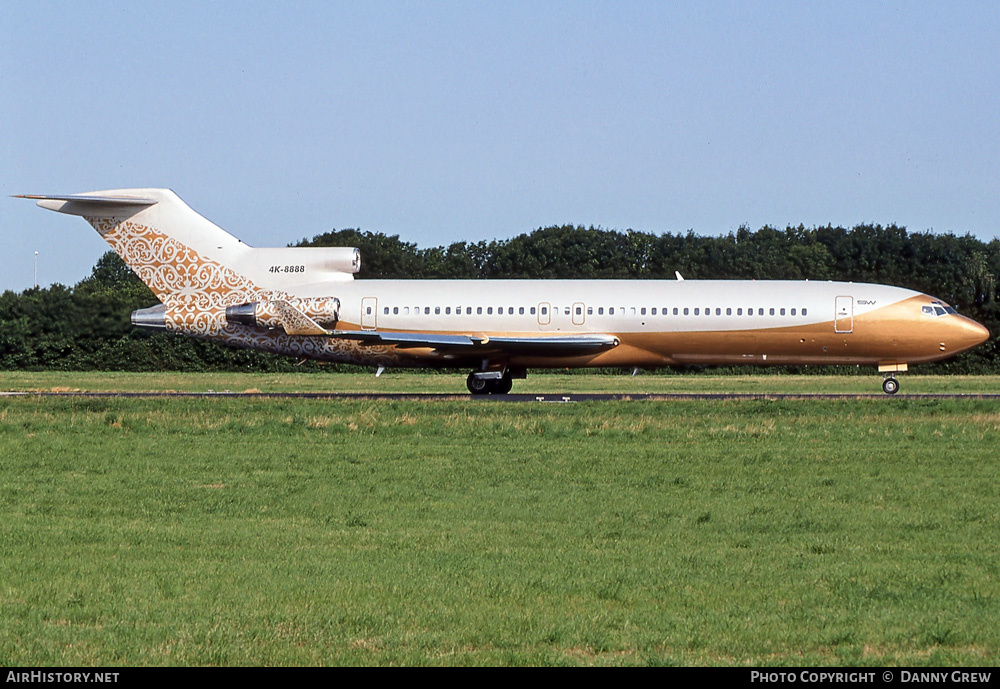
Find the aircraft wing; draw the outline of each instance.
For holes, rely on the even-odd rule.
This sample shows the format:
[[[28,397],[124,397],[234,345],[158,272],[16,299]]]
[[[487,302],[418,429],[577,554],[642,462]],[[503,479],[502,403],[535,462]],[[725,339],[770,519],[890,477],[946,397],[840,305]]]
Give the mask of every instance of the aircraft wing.
[[[487,352],[519,353],[540,356],[562,356],[601,350],[618,346],[619,340],[616,336],[604,334],[550,335],[545,334],[511,337],[505,336],[491,337],[479,334],[400,332],[373,330],[327,330],[303,310],[285,300],[271,300],[264,302],[255,302],[227,308],[227,321],[262,327],[280,327],[289,335],[351,340],[374,345],[390,345],[400,348],[428,348],[440,351]]]
[[[404,348],[431,348],[439,350],[486,351],[500,351],[553,356],[602,350],[618,346],[619,340],[616,336],[601,334],[550,336],[491,337],[472,335],[401,332],[384,332],[376,330],[348,331],[333,330],[328,333],[327,337],[357,340],[372,344],[386,344]]]

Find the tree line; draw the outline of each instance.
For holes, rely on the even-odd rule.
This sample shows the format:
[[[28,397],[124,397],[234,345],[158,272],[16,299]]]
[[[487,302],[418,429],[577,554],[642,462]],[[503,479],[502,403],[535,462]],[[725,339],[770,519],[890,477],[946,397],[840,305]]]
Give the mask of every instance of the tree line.
[[[741,229],[727,235],[661,234],[566,225],[546,227],[509,239],[424,248],[382,233],[352,229],[330,231],[296,243],[300,246],[358,246],[363,265],[357,279],[673,279],[677,270],[687,279],[824,279],[891,284],[937,296],[988,327],[993,335],[990,341],[957,359],[921,367],[921,372],[1000,372],[1000,311],[996,276],[1000,274],[1000,239],[984,242],[972,236],[910,232],[901,226],[859,225],[849,229],[833,226]],[[225,348],[184,337],[138,331],[130,325],[130,311],[156,304],[156,298],[115,253],[109,251],[99,259],[89,276],[73,287],[56,285],[0,294],[0,369],[46,370],[294,370],[295,361],[258,352]]]

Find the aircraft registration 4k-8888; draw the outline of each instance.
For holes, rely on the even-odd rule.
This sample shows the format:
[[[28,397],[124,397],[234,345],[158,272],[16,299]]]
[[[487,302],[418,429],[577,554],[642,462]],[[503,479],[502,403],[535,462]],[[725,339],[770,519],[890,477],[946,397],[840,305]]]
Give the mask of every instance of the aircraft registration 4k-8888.
[[[301,358],[387,367],[471,367],[467,385],[472,394],[509,393],[514,378],[524,378],[528,368],[583,367],[656,367],[686,365],[777,365],[846,364],[877,366],[884,375],[883,390],[891,395],[900,388],[895,374],[914,364],[948,358],[988,339],[988,330],[932,296],[886,285],[817,281],[657,280],[353,280],[362,259],[355,248],[251,248],[194,211],[169,189],[122,189],[67,196],[27,196],[43,208],[84,217],[152,290],[161,303],[132,313],[135,326],[171,331],[232,346],[253,348]]]

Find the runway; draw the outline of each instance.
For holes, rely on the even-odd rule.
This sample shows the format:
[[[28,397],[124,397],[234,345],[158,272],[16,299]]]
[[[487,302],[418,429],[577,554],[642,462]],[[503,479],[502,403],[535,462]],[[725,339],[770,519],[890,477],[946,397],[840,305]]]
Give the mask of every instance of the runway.
[[[883,400],[887,402],[903,400],[1000,400],[1000,393],[950,393],[898,394],[892,396],[881,393],[650,393],[633,394],[596,393],[479,395],[439,393],[348,393],[326,392],[289,392],[273,393],[217,391],[193,392],[127,392],[113,391],[91,392],[16,391],[12,392],[0,392],[0,397],[116,398],[223,398],[246,399],[308,399],[436,402],[445,401],[468,401],[482,403],[573,403],[603,401],[633,402],[652,401],[735,401],[780,400],[800,401],[815,400]]]

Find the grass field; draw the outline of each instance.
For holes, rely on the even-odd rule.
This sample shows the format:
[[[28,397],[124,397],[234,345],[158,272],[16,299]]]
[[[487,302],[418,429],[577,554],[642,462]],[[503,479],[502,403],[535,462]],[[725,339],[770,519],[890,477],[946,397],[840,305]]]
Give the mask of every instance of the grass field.
[[[44,372],[0,372],[0,391],[110,391],[265,392],[451,393],[466,395],[465,373],[437,374],[390,370],[377,378],[371,373],[155,373],[92,372],[88,373]],[[728,392],[751,393],[852,393],[881,395],[881,375],[864,368],[859,375],[769,375],[759,372],[736,375],[715,375],[703,373],[692,375],[603,375],[553,372],[531,373],[526,380],[514,380],[513,393],[679,393]],[[1000,376],[928,376],[901,374],[901,393],[1000,393]]]
[[[1000,405],[976,400],[712,401],[498,405],[464,400],[425,402],[229,399],[97,399],[0,397],[0,665],[301,664],[543,664],[994,665],[1000,662],[1000,509],[997,448]],[[223,378],[31,376],[0,379],[5,389],[130,387],[134,389],[242,389],[292,385],[276,376]],[[420,379],[462,390],[463,378],[419,375]],[[363,381],[323,375],[311,377],[344,388]],[[533,377],[582,386],[590,376]],[[758,377],[765,387],[806,384]],[[685,377],[664,377],[663,385],[692,385]],[[877,379],[849,378],[866,392]],[[975,379],[946,379],[952,385],[976,387]]]

